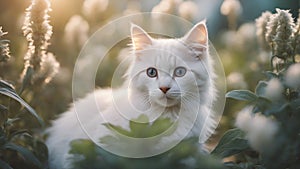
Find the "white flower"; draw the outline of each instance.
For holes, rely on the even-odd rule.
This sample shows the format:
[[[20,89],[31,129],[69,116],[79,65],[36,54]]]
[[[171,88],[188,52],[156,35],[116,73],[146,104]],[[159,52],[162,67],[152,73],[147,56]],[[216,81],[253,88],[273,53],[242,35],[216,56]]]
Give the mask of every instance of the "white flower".
[[[162,0],[160,3],[153,7],[152,12],[158,12],[171,14],[175,13],[176,9],[180,2],[180,0]]]
[[[249,50],[253,50],[253,49],[256,45],[255,41],[256,41],[255,37],[256,31],[255,24],[253,23],[246,23],[242,25],[241,25],[238,30],[237,29],[235,40],[234,38],[235,44],[235,46],[241,50],[242,51]]]
[[[276,121],[263,115],[259,113],[256,113],[251,121],[252,121],[250,130],[249,131],[247,135],[249,143],[253,149],[259,152],[261,152],[266,149],[267,149],[270,144],[274,138],[274,136],[278,130],[278,126],[279,127]]]
[[[221,40],[222,44],[226,46],[226,48],[231,49],[237,49],[236,44],[237,44],[236,40],[238,36],[237,35],[235,31],[228,31],[224,32],[221,36]]]
[[[127,5],[127,9],[123,12],[123,15],[129,15],[137,13],[140,13],[141,11],[141,4],[136,2],[137,1],[128,1]]]
[[[81,16],[77,15],[73,15],[68,22],[65,27],[65,37],[64,37],[67,44],[71,46],[80,47],[86,42],[88,38],[89,26],[88,22],[84,20]]]
[[[58,61],[57,61],[55,57],[52,53],[48,53],[42,57],[41,64],[41,71],[40,69],[39,75],[40,75],[45,78],[44,82],[47,83],[49,83],[56,74],[58,73],[60,65]]]
[[[88,18],[92,18],[100,16],[103,12],[105,12],[108,7],[109,1],[107,0],[85,0],[83,4],[83,6],[82,11],[84,15]]]
[[[257,31],[256,32],[257,37],[259,42],[263,49],[268,50],[269,50],[270,47],[268,43],[266,42],[265,35],[267,31],[267,23],[269,22],[270,18],[270,17],[272,14],[268,11],[264,12],[263,12],[261,16],[255,20],[256,24]]]
[[[269,81],[265,90],[265,94],[266,98],[267,98],[274,101],[278,100],[282,97],[284,90],[284,88],[279,79],[275,78],[274,78]]]
[[[237,116],[235,125],[242,130],[246,132],[248,132],[251,126],[251,124],[253,117],[252,118],[253,114],[251,112],[253,108],[254,107],[249,106],[245,108],[240,111]]]
[[[234,72],[230,73],[227,77],[227,82],[228,86],[234,89],[246,89],[248,86],[246,82],[245,81],[244,77],[241,73],[237,72]]]
[[[291,87],[292,88],[296,89],[300,88],[300,63],[298,63],[293,65],[292,65],[289,67],[285,76],[285,78],[287,86]]]
[[[199,10],[197,4],[193,1],[185,1],[181,3],[178,9],[179,16],[180,16],[188,20],[190,20],[194,19],[197,15]]]
[[[224,15],[228,16],[232,15],[236,16],[241,14],[242,10],[241,4],[240,4],[239,0],[224,0],[224,2],[222,4],[221,9],[221,13]]]
[[[278,130],[278,124],[275,120],[265,116],[260,113],[257,113],[253,114],[252,111],[253,107],[250,106],[245,108],[241,111],[238,114],[236,122],[236,126],[245,132],[250,145],[253,149],[259,152],[262,152],[268,148],[274,138],[275,135]]]
[[[222,34],[222,41],[227,48],[243,51],[248,50],[253,50],[256,44],[255,43],[255,25],[252,23],[246,23],[242,25],[241,25],[237,31],[228,31]]]

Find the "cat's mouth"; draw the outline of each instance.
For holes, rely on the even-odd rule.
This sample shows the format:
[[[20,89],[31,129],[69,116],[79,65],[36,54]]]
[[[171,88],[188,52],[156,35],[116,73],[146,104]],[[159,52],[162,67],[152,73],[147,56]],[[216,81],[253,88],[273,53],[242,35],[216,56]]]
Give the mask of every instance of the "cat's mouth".
[[[156,102],[160,105],[166,107],[170,107],[175,106],[179,104],[180,104],[180,96],[176,95],[178,96],[164,94],[164,95],[161,96]]]
[[[168,93],[163,96],[167,99],[176,100],[180,100],[181,93],[175,92],[171,92],[173,93]]]

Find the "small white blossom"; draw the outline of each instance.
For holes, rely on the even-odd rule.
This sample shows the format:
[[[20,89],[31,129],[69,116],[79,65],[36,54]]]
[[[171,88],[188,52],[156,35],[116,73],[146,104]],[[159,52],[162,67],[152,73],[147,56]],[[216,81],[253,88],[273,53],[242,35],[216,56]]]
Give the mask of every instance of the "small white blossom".
[[[242,51],[249,50],[253,50],[256,44],[255,43],[256,39],[255,38],[256,29],[254,23],[246,23],[242,25],[241,25],[237,31],[236,34],[236,39],[234,39],[235,43],[235,46],[241,50]]]
[[[92,18],[98,17],[107,10],[109,4],[109,0],[85,0],[83,4],[83,8],[82,9],[83,13],[86,17],[91,19]]]
[[[180,16],[188,20],[193,20],[198,14],[199,9],[198,8],[197,4],[193,1],[185,1],[181,3],[178,9],[179,16]]]
[[[224,15],[240,15],[242,11],[242,7],[239,1],[240,0],[224,0],[224,2],[222,4],[221,9],[221,13]]]
[[[71,46],[80,47],[87,41],[88,37],[89,30],[89,26],[88,22],[78,15],[73,15],[68,22],[65,27],[65,33],[64,37],[67,44]]]
[[[270,20],[267,24],[266,41],[270,44],[274,51],[274,56],[275,54],[278,58],[285,59],[291,55],[293,51],[293,49],[292,42],[295,30],[295,24],[292,17],[291,13],[289,13],[289,10],[284,10],[276,9],[277,13],[270,16]]]
[[[253,117],[252,118],[253,114],[251,112],[253,108],[254,107],[249,106],[247,107],[246,107],[239,112],[237,116],[235,125],[242,130],[246,132],[248,132],[251,126],[251,124]]]
[[[33,69],[38,71],[40,68],[41,57],[47,49],[50,43],[50,39],[52,35],[52,27],[49,22],[49,17],[48,12],[51,11],[50,4],[51,3],[47,0],[32,0],[32,2],[30,6],[26,9],[26,15],[24,19],[24,24],[22,28],[23,29],[23,33],[26,38],[28,42],[28,49],[26,55],[24,56],[25,62],[25,67],[23,72],[26,72],[27,68],[31,66],[33,67]]]
[[[230,29],[235,29],[237,24],[237,20],[238,16],[242,13],[242,7],[239,1],[240,0],[224,0],[222,6],[221,4],[221,9],[220,9],[222,14],[226,16],[227,16],[228,21]]]
[[[274,138],[275,135],[278,130],[278,124],[275,120],[265,116],[260,113],[257,113],[253,114],[252,111],[253,107],[250,106],[245,108],[241,111],[238,114],[236,122],[236,126],[245,132],[250,145],[253,149],[259,152],[262,152],[267,149],[270,144]]]
[[[45,83],[49,83],[56,74],[58,73],[60,65],[58,61],[57,61],[55,57],[52,53],[48,53],[42,57],[41,64],[41,69],[38,73],[41,78],[44,78],[44,81]]]
[[[246,82],[245,81],[244,77],[241,73],[237,72],[234,72],[230,73],[227,77],[227,83],[230,88],[237,89],[246,89],[248,86]]]
[[[266,149],[267,149],[270,144],[274,138],[275,135],[278,130],[278,123],[274,120],[263,115],[259,113],[256,113],[251,121],[252,121],[250,130],[249,131],[247,134],[248,139],[250,144],[253,149],[259,152],[261,152]]]
[[[292,88],[296,89],[300,88],[300,63],[296,63],[298,64],[291,65],[288,69],[286,73],[285,78],[287,86],[291,87]]]
[[[179,0],[164,0],[160,1],[160,3],[153,7],[152,12],[158,12],[163,13],[174,14],[176,12],[177,8],[178,4],[179,5],[181,1]]]
[[[284,88],[279,79],[275,78],[274,78],[269,81],[265,90],[265,94],[266,98],[267,98],[274,101],[278,100],[283,96]]]
[[[256,24],[257,31],[256,32],[257,37],[259,42],[261,45],[263,49],[268,50],[270,49],[270,47],[268,43],[266,41],[265,35],[267,31],[267,23],[269,22],[270,18],[270,17],[272,14],[268,11],[264,12],[263,12],[261,16],[255,20]]]
[[[59,63],[55,59],[54,55],[47,52],[48,48],[52,34],[52,27],[50,24],[48,12],[51,11],[50,4],[49,0],[32,0],[31,4],[26,10],[26,15],[24,19],[23,32],[28,42],[28,48],[27,52],[24,57],[25,61],[24,69],[22,75],[23,81],[29,80],[33,83],[39,84],[48,83],[54,76],[58,72]],[[31,78],[26,80],[27,76]],[[30,74],[31,70],[34,74]]]

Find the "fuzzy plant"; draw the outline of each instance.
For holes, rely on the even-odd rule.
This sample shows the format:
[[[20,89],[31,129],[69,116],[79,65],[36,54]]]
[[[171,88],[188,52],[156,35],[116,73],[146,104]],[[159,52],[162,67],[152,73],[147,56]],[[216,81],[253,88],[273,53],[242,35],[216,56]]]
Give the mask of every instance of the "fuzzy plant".
[[[50,4],[49,0],[32,0],[31,4],[26,10],[26,14],[24,23],[23,28],[23,32],[28,42],[28,49],[26,54],[24,58],[25,60],[25,65],[22,76],[23,80],[23,86],[21,90],[23,90],[31,84],[41,85],[50,82],[57,73],[59,68],[59,64],[56,60],[55,56],[51,53],[47,51],[50,41],[52,34],[52,27],[49,22],[49,17],[48,12],[51,11]]]
[[[144,158],[129,158],[116,155],[106,151],[92,142],[91,140],[81,139],[74,140],[70,143],[71,149],[69,152],[73,169],[92,169],[96,168],[107,169],[138,169],[142,168],[147,169],[195,169],[193,168],[202,169],[226,169],[219,158],[210,157],[199,150],[199,146],[198,137],[185,139],[170,150],[164,153],[150,157]],[[152,123],[135,123],[134,120],[144,120],[142,121],[148,120],[147,116],[142,115],[136,119],[130,121],[130,130],[124,129],[118,126],[115,126],[107,123],[106,127],[119,133],[125,136],[136,138],[147,138],[152,137],[166,131],[173,123],[167,118],[160,118]],[[101,143],[116,147],[121,150],[128,151],[129,148],[132,152],[135,150],[125,146],[120,142],[120,137],[112,135],[108,135],[103,137],[99,140]],[[141,149],[146,149],[145,145],[141,144]],[[153,147],[157,144],[153,143]]]
[[[44,125],[43,121],[38,115],[33,108],[18,95],[14,87],[10,84],[4,80],[0,80],[0,168],[5,169],[20,168],[20,166],[24,167],[24,166],[32,168],[42,168],[46,165],[42,161],[46,162],[47,158],[47,147],[40,141],[33,137],[30,131],[25,128],[21,128],[19,123],[23,121],[21,117],[23,113],[28,112],[38,121],[40,125]],[[1,62],[6,62],[9,58],[10,51],[8,44],[9,41],[1,39],[0,45],[1,53]],[[7,34],[0,28],[0,32],[1,36]],[[16,106],[19,113],[14,112]],[[16,167],[16,164],[21,165]],[[17,105],[20,104],[21,106]]]
[[[3,32],[2,27],[0,27],[0,63],[2,62],[6,62],[10,57],[9,42],[9,40],[3,38],[3,36],[7,34],[7,32]]]
[[[297,58],[299,54],[300,40],[299,42],[300,32],[300,16],[295,24],[290,11],[286,10],[276,9],[276,13],[265,12],[256,21],[258,39],[262,50],[267,50],[270,54],[270,70],[263,72],[266,78],[258,82],[254,92],[246,90],[236,90],[228,92],[226,96],[229,98],[246,102],[247,106],[238,113],[236,120],[236,128],[227,131],[211,154],[223,158],[227,158],[225,164],[228,168],[237,169],[293,169],[300,168],[300,77],[300,64]],[[233,156],[236,158],[227,159]]]
[[[54,55],[47,50],[50,43],[50,39],[52,34],[52,27],[49,22],[49,17],[48,12],[51,10],[49,0],[32,0],[30,5],[26,10],[26,14],[23,29],[24,35],[28,43],[28,49],[24,57],[25,61],[24,68],[22,75],[22,83],[18,86],[15,87],[0,77],[0,169],[24,169],[24,168],[39,169],[48,168],[47,162],[48,158],[48,150],[43,141],[41,131],[43,130],[45,123],[35,110],[30,106],[35,100],[41,104],[37,97],[32,97],[37,95],[36,89],[49,83],[58,71],[59,65]],[[10,58],[9,41],[2,38],[7,32],[3,32],[0,26],[0,62],[5,62]],[[19,80],[15,80],[15,84],[18,84]],[[30,100],[29,103],[24,100]]]

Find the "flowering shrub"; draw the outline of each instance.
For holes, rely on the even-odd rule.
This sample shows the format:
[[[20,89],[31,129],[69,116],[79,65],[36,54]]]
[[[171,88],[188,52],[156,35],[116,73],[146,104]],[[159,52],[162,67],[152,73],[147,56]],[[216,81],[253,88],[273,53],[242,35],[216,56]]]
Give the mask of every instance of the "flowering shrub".
[[[258,169],[275,169],[300,168],[300,100],[300,63],[296,59],[300,45],[299,41],[300,33],[300,16],[295,24],[289,10],[284,10],[276,9],[276,13],[272,14],[268,12],[263,13],[261,17],[256,20],[257,33],[262,49],[270,52],[271,71],[264,71],[266,79],[259,81],[254,92],[246,90],[234,90],[227,93],[226,97],[248,102],[248,106],[238,113],[236,120],[236,124],[237,128],[230,130],[226,133],[212,152],[212,155],[218,156],[223,158],[235,155],[236,161],[230,161],[225,163],[226,167],[237,169],[253,168]]]
[[[53,54],[47,51],[52,32],[52,27],[49,23],[49,17],[47,13],[50,9],[50,5],[48,0],[32,0],[30,7],[27,10],[23,30],[28,43],[28,49],[25,55],[25,67],[22,74],[22,83],[17,91],[14,86],[4,80],[0,80],[0,165],[0,169],[25,168],[40,169],[47,168],[48,150],[43,141],[41,133],[45,125],[44,121],[42,119],[36,112],[22,97],[28,97],[28,93],[32,96],[34,96],[40,92],[41,87],[50,82],[57,72],[59,67],[59,63],[56,60]],[[7,33],[2,31],[2,27],[0,27],[0,62],[7,62],[10,57],[10,52],[8,44],[9,41],[1,38]],[[35,123],[30,123],[30,115],[28,118],[27,112],[29,112],[42,127],[36,129]],[[31,102],[35,101],[34,98]]]

